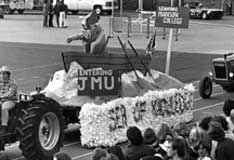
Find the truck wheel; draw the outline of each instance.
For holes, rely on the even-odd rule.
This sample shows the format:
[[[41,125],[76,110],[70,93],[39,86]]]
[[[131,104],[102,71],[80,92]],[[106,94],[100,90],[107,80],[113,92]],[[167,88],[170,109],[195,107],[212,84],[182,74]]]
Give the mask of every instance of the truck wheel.
[[[5,14],[10,14],[11,12],[11,10],[9,6],[7,6],[3,8]]]
[[[64,132],[63,119],[62,115],[59,110],[56,106],[51,106],[38,103],[35,103],[31,106],[22,110],[22,114],[19,120],[20,122],[19,126],[17,130],[20,136],[19,141],[20,139],[20,149],[22,150],[22,154],[29,160],[50,160],[53,155],[60,150],[62,144]]]
[[[16,11],[20,14],[23,14],[24,13],[24,9],[19,9]]]
[[[15,11],[15,9],[11,9],[10,7],[5,7],[4,10],[5,14],[13,14]]]
[[[95,6],[94,9],[95,11],[99,16],[102,12],[102,7],[100,6]]]
[[[203,12],[202,14],[202,18],[203,20],[207,19],[207,13]]]
[[[212,93],[212,82],[210,78],[208,77],[206,77],[202,79],[199,83],[199,93],[201,97],[205,99],[210,97]]]

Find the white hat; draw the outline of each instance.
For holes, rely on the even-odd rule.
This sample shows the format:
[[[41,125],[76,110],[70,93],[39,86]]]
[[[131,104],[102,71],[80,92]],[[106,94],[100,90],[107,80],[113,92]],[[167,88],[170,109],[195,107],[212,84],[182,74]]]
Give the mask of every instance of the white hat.
[[[6,72],[10,73],[10,70],[8,66],[3,65],[0,69],[0,72]]]
[[[170,143],[167,141],[166,140],[163,144],[159,144],[159,145],[164,151],[168,152],[169,151]]]

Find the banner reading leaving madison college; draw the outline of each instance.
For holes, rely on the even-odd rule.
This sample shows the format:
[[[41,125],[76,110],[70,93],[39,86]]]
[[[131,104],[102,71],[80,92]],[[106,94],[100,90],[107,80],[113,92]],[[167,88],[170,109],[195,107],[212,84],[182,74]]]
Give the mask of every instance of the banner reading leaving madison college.
[[[187,7],[178,7],[162,6],[158,6],[156,14],[155,26],[157,27],[174,28],[188,28],[189,22],[189,8]]]
[[[119,84],[118,80],[119,76],[118,75],[118,71],[114,70],[108,70],[96,69],[94,70],[78,70],[78,95],[100,96],[111,95],[117,95],[118,93],[118,88]]]

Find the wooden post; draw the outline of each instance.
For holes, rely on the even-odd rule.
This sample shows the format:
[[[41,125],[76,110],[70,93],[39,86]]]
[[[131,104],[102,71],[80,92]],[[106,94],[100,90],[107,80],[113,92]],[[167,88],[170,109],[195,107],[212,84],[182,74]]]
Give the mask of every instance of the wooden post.
[[[169,30],[169,36],[168,47],[167,52],[166,65],[166,69],[165,73],[168,74],[169,74],[170,66],[171,53],[172,43],[173,34],[173,30],[171,27]],[[173,0],[171,0],[171,6],[173,6]]]
[[[175,41],[178,41],[179,33],[179,28],[176,28],[176,30]],[[178,7],[181,7],[182,5],[181,0],[179,0]]]
[[[128,16],[128,26],[127,33],[128,39],[130,37],[131,29],[131,18],[132,17]]]
[[[166,28],[163,28],[163,38],[165,41],[166,37]]]
[[[140,30],[142,34],[143,30],[142,18],[143,4],[143,0],[139,0],[138,3],[139,7],[138,7],[140,11],[139,15],[140,19]]]
[[[148,39],[150,35],[150,18],[148,16],[147,21],[147,33],[146,38]]]
[[[173,34],[173,30],[174,29],[170,28],[169,32],[169,36],[168,47],[167,52],[166,67],[166,74],[169,74],[170,64],[171,53],[172,43]]]
[[[123,0],[120,0],[120,16],[122,20],[123,12]]]

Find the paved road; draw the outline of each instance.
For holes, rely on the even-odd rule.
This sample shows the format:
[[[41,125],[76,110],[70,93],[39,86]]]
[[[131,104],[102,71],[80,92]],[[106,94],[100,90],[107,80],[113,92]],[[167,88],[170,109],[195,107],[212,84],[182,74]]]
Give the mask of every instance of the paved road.
[[[43,87],[46,85],[49,78],[55,71],[63,68],[60,53],[61,51],[78,50],[82,49],[78,47],[55,45],[39,45],[33,44],[11,43],[0,43],[0,64],[7,64],[11,66],[13,70],[13,77],[18,83],[20,91],[32,91],[38,83]],[[188,83],[192,82],[197,88],[198,80],[210,70],[210,60],[219,55],[190,53],[191,54],[175,52],[172,55],[172,61],[170,70],[172,75],[184,82]],[[199,96],[197,91],[195,92],[194,99],[194,120],[198,120],[202,117],[208,114],[220,114],[223,101],[228,97],[233,96],[233,94],[224,93],[222,89],[218,86],[215,86],[214,90],[214,94],[212,98],[208,100],[202,100]],[[90,158],[91,149],[83,148],[80,144],[79,134],[77,131],[67,133],[62,150],[70,154],[74,160],[82,159],[86,160]],[[165,66],[165,52],[156,52],[153,56],[151,67],[164,72]],[[9,155],[14,160],[22,159],[20,151],[17,146],[17,143],[6,147],[6,151],[4,153]],[[110,47],[109,52],[121,52],[121,49],[111,48]],[[142,50],[138,50],[138,52],[145,52]],[[75,126],[71,126],[72,129]]]

